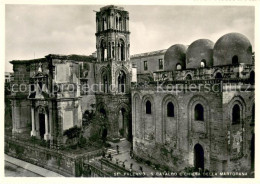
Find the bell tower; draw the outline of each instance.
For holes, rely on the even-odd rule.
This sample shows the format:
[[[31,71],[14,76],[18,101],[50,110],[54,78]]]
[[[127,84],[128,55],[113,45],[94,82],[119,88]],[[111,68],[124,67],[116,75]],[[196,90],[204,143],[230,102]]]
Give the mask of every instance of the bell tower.
[[[100,91],[95,93],[96,101],[96,111],[102,114],[106,117],[107,122],[105,123],[108,131],[107,132],[108,136],[124,137],[131,141],[132,137],[131,108],[131,94],[130,87],[132,75],[132,65],[130,61],[130,43],[129,34],[130,36],[129,27],[129,14],[124,8],[112,5],[101,7],[100,11],[96,13],[96,38],[97,60],[95,66],[96,70],[96,83],[101,84],[98,91]]]
[[[129,34],[130,36],[129,27],[129,14],[124,8],[112,5],[101,8],[96,14],[96,39],[97,57],[97,61],[101,66],[105,64],[108,76],[104,77],[101,70],[100,77],[100,83],[106,85],[108,84],[113,86],[113,89],[107,90],[108,88],[104,86],[104,91],[110,93],[128,93],[130,87],[131,72],[130,53],[129,51],[130,47]],[[124,83],[125,88],[119,87]]]
[[[98,61],[101,62],[114,60],[117,61],[124,61],[129,60],[130,56],[129,55],[129,46],[130,48],[129,39],[129,13],[121,7],[111,5],[104,7],[99,10],[101,11],[96,13],[96,33],[97,53]]]

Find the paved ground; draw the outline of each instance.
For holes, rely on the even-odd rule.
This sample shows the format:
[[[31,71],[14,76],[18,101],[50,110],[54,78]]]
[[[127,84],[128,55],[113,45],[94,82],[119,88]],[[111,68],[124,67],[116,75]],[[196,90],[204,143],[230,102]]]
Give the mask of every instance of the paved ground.
[[[9,162],[5,161],[5,176],[8,177],[41,177],[41,176],[37,174],[20,167]]]
[[[136,172],[138,172],[138,174],[141,174],[140,167],[141,166],[143,170],[143,173],[147,176],[151,176],[156,172],[158,172],[159,171],[143,163],[140,163],[130,157],[130,155],[131,143],[126,140],[122,140],[118,143],[111,143],[110,141],[111,146],[111,150],[108,151],[111,152],[111,153],[113,157],[112,162],[115,163],[116,163],[116,159],[118,159],[118,162],[120,166],[122,166],[124,161],[125,167],[125,168],[129,170],[130,169],[130,165],[133,164],[132,166],[132,170]],[[116,149],[116,145],[120,146],[119,147],[119,154],[117,154]]]
[[[23,176],[28,177],[41,177],[39,176],[48,177],[63,177],[63,176],[59,174],[54,172],[29,163],[12,157],[5,155],[5,176],[15,177],[19,177]]]

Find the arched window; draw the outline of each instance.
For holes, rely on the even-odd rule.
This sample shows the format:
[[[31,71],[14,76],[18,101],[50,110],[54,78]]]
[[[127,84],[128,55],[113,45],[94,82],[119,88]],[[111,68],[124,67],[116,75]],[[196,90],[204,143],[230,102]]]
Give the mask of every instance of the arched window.
[[[104,40],[102,40],[100,45],[101,53],[101,61],[105,61],[105,56],[106,58],[105,53],[105,44]]]
[[[102,80],[103,84],[103,91],[104,93],[108,93],[108,89],[109,87],[108,82],[108,78],[106,73],[104,73],[102,78],[103,82]]]
[[[170,117],[174,117],[174,106],[172,102],[169,102],[167,105],[167,116]]]
[[[202,105],[201,104],[197,104],[195,107],[194,113],[194,117],[196,121],[204,121],[204,109]]]
[[[121,93],[125,93],[126,78],[126,76],[124,72],[122,71],[120,71],[118,78],[118,92]]]
[[[233,106],[232,113],[232,124],[239,124],[240,122],[240,106],[237,104]]]
[[[186,80],[192,80],[192,78],[190,74],[189,73],[186,77]]]
[[[206,66],[206,60],[204,59],[202,60],[201,61],[200,66],[201,68],[205,68]]]
[[[219,72],[217,72],[215,76],[215,79],[222,79],[222,74]]]
[[[176,70],[181,70],[182,68],[181,64],[177,64],[176,66]]]
[[[146,103],[146,114],[151,114],[152,113],[151,106],[151,102],[148,100]]]
[[[122,61],[125,60],[125,44],[123,40],[121,39],[120,38],[118,45],[118,55],[117,53],[118,57],[118,60]]]
[[[232,58],[232,64],[234,65],[238,65],[239,64],[238,61],[238,56],[236,55],[235,54]]]
[[[106,112],[104,108],[102,107],[100,110],[100,114],[105,117],[106,117]]]
[[[121,60],[124,61],[125,59],[125,49],[124,42],[122,42],[121,45],[121,53],[120,51],[121,55]]]

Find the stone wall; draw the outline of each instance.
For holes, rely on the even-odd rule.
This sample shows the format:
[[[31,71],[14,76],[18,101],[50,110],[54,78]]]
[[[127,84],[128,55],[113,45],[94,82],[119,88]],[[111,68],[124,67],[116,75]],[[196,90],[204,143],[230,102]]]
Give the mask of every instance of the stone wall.
[[[181,170],[186,167],[194,167],[194,148],[196,144],[200,144],[204,152],[204,163],[205,169],[212,171],[235,171],[240,171],[250,170],[250,149],[248,143],[251,141],[253,128],[247,125],[252,121],[247,119],[252,115],[252,104],[254,101],[254,92],[243,93],[239,91],[236,95],[231,92],[222,93],[220,92],[185,92],[185,90],[177,94],[173,92],[158,92],[155,88],[149,87],[147,88],[137,88],[133,90],[132,96],[133,142],[134,153],[139,157],[157,164],[161,164],[176,170]],[[230,152],[228,148],[228,134],[230,131],[227,124],[230,122],[230,100],[238,95],[247,103],[243,119],[244,123],[247,124],[244,128],[231,132],[231,139],[235,139],[238,133],[244,134],[243,143],[244,155],[235,159],[230,159]],[[202,105],[204,109],[204,121],[195,120],[194,108],[197,103]],[[174,105],[174,117],[167,117],[166,113],[167,109],[167,102],[171,101]],[[145,109],[145,103],[148,99],[152,105],[152,114],[146,114]],[[237,132],[241,130],[245,132]]]
[[[36,145],[31,144],[28,142],[17,140],[5,136],[5,154],[14,157],[50,170],[58,173],[65,176],[75,176],[77,177],[82,175],[83,171],[83,162],[93,157],[101,154],[101,150],[97,150],[92,152],[88,152],[81,154],[76,155],[71,153],[67,153],[63,151],[60,151],[46,148]]]

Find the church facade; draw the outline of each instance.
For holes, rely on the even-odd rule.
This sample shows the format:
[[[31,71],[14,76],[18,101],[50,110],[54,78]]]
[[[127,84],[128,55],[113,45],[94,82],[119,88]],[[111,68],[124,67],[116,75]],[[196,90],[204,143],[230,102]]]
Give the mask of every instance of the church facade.
[[[244,35],[237,33],[230,33],[223,36],[215,43],[206,39],[199,39],[188,45],[176,44],[165,50],[158,51],[130,56],[130,44],[129,13],[120,7],[111,5],[102,8],[96,14],[96,56],[64,55],[49,54],[44,58],[29,60],[13,60],[14,79],[12,93],[10,97],[12,108],[12,134],[26,134],[51,142],[52,147],[57,148],[67,142],[62,132],[75,126],[82,127],[84,114],[92,111],[105,117],[108,137],[123,137],[132,142],[134,156],[165,167],[171,170],[180,171],[188,167],[212,171],[248,171],[254,168],[254,113],[255,109],[254,86],[254,56],[250,42]]]

